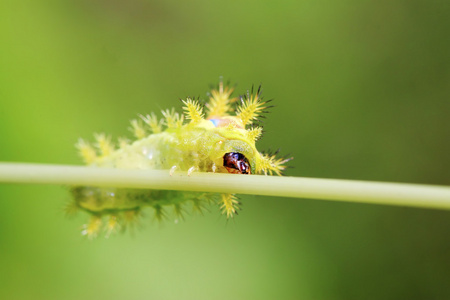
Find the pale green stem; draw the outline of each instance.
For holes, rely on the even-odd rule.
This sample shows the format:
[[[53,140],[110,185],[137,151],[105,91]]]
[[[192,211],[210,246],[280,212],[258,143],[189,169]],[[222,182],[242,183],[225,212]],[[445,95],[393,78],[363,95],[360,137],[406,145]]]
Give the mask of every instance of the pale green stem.
[[[175,172],[171,177],[168,170],[135,170],[113,169],[77,166],[10,163],[0,163],[0,182],[11,183],[24,183],[98,186],[106,186],[128,188],[138,188],[172,190],[197,191],[223,193],[263,195],[271,196],[301,198],[354,202],[442,209],[450,209],[450,187],[413,184],[389,183],[347,180],[248,175],[201,173],[195,172],[188,176],[186,172]]]

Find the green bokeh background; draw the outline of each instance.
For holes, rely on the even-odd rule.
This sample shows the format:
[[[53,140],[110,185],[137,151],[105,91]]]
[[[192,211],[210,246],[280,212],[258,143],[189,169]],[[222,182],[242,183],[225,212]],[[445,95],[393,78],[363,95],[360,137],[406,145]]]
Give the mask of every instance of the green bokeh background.
[[[372,1],[147,1],[143,0],[19,1],[2,0],[0,6],[0,161],[80,164],[74,145],[79,137],[91,138],[93,132],[106,132],[115,136],[128,135],[128,121],[140,113],[147,113],[179,105],[179,97],[205,96],[209,84],[217,83],[220,76],[238,83],[238,92],[242,93],[253,84],[262,84],[266,98],[274,98],[275,105],[265,123],[265,135],[258,145],[259,149],[277,148],[296,157],[286,175],[450,185],[450,6],[447,1],[392,0]],[[442,211],[297,199],[243,196],[244,209],[237,219],[227,223],[214,206],[205,216],[192,215],[179,225],[169,221],[159,225],[147,218],[135,236],[124,235],[87,242],[78,232],[87,216],[83,214],[68,220],[61,210],[71,197],[63,187],[1,184],[0,189],[0,299],[450,299],[450,212]]]

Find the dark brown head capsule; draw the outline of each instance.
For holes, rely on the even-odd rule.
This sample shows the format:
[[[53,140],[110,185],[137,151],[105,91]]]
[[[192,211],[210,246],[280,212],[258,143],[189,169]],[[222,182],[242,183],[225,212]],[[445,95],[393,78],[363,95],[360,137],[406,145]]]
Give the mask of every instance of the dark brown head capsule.
[[[231,153],[226,153],[223,158],[223,166],[227,169],[229,173],[247,174],[251,174],[251,171],[249,163],[247,159],[243,154],[239,153],[229,152]]]

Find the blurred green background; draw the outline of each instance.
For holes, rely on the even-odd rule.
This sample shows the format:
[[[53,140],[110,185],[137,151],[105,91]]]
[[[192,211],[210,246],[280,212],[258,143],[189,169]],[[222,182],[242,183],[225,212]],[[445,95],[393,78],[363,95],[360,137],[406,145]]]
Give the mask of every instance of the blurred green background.
[[[180,105],[179,98],[189,96],[207,97],[208,85],[217,83],[220,76],[238,83],[237,93],[243,93],[252,85],[262,83],[266,99],[274,98],[275,105],[265,123],[266,133],[258,145],[259,150],[281,148],[281,153],[290,153],[295,157],[286,175],[450,185],[450,6],[447,1],[390,0],[374,1],[154,1],[144,0],[16,1],[2,0],[0,4],[0,160],[43,163],[80,164],[74,145],[79,137],[90,138],[94,132],[105,132],[117,136],[128,134],[128,121],[140,113],[146,113]],[[242,196],[243,210],[237,219],[228,223],[215,206],[204,216],[192,215],[179,225],[169,221],[159,225],[147,218],[135,236],[123,235],[89,241],[80,236],[80,228],[88,216],[82,213],[74,219],[67,219],[61,210],[71,197],[64,187],[1,184],[0,192],[0,299],[450,299],[450,212],[432,210],[294,199]]]

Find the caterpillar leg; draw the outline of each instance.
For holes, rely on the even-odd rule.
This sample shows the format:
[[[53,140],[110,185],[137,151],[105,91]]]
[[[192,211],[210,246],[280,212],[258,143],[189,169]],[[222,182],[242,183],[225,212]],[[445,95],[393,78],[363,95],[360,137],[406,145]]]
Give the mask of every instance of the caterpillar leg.
[[[173,176],[174,172],[176,171],[177,167],[176,165],[175,165],[171,167],[169,174],[171,176]]]
[[[221,205],[220,207],[222,211],[222,214],[226,214],[227,218],[233,218],[236,213],[237,215],[237,212],[239,208],[239,201],[237,201],[237,197],[235,195],[231,194],[222,194],[220,203]]]
[[[198,170],[198,167],[192,166],[194,167],[189,168],[187,174],[189,177],[194,171]]]

